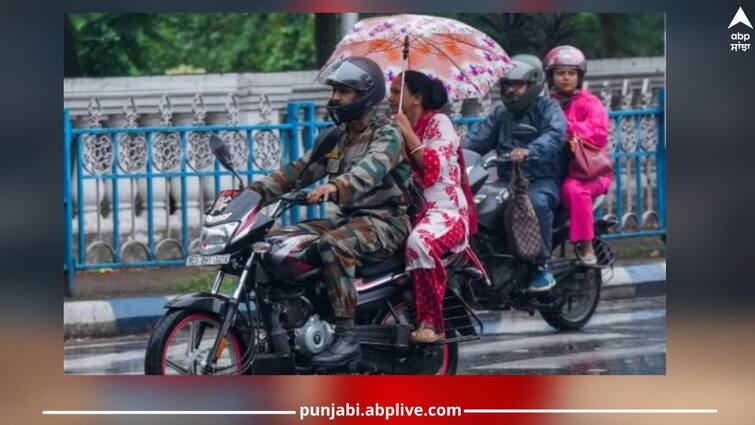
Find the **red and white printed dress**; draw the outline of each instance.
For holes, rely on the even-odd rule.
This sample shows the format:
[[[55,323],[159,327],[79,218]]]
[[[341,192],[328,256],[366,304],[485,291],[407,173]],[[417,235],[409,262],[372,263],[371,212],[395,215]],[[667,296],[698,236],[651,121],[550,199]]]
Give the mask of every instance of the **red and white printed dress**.
[[[417,322],[421,324],[430,324],[440,331],[444,330],[442,315],[442,305],[446,284],[446,273],[439,258],[448,251],[456,253],[464,251],[467,247],[470,230],[470,218],[468,208],[471,192],[464,192],[468,185],[462,157],[460,162],[460,139],[451,121],[446,115],[432,111],[426,111],[420,118],[414,127],[414,131],[423,143],[423,155],[424,171],[420,172],[416,166],[412,167],[415,180],[422,187],[426,205],[418,214],[415,226],[408,238],[406,249],[406,268],[411,274],[413,281],[417,311]]]

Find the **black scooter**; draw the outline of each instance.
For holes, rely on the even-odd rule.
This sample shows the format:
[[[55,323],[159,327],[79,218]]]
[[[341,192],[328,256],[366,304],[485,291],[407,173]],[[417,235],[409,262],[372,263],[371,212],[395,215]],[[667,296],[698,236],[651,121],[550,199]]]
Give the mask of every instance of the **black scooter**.
[[[602,283],[602,270],[613,266],[615,256],[601,236],[617,223],[599,219],[595,221],[595,237],[592,242],[598,262],[595,267],[582,266],[575,256],[565,256],[569,230],[568,216],[562,207],[555,215],[553,237],[554,253],[561,253],[548,263],[557,281],[556,287],[541,293],[528,291],[533,265],[514,256],[506,243],[506,231],[503,216],[510,197],[508,182],[494,178],[490,181],[489,169],[493,167],[511,167],[509,159],[506,155],[490,157],[483,161],[480,155],[472,151],[464,150],[466,164],[478,217],[479,231],[471,240],[471,245],[486,272],[484,278],[476,280],[469,286],[462,286],[464,299],[475,309],[498,310],[522,310],[534,314],[537,310],[549,325],[559,330],[580,330],[591,318],[599,301]],[[536,129],[526,125],[521,125],[514,129],[514,136],[525,138]],[[602,196],[593,203],[593,209],[597,209],[604,200]]]

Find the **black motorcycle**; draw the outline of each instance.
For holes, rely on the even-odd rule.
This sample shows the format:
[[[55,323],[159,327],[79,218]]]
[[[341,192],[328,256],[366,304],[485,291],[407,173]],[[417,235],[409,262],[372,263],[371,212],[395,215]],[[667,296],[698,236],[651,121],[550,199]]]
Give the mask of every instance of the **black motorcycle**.
[[[219,265],[211,292],[181,295],[166,304],[167,312],[156,325],[147,347],[145,362],[145,374],[310,374],[319,372],[310,365],[311,357],[324,351],[334,338],[334,316],[322,279],[322,265],[315,243],[318,237],[293,232],[274,237],[267,236],[275,221],[288,209],[306,204],[306,192],[298,190],[275,199],[269,214],[263,212],[259,193],[240,189],[221,191],[205,218],[198,255],[192,255],[186,260],[189,266]],[[435,344],[412,344],[408,338],[416,320],[411,280],[404,270],[403,251],[392,258],[379,264],[364,264],[356,270],[355,286],[358,292],[356,327],[362,350],[362,361],[350,363],[344,373],[417,374],[455,374],[458,358],[458,343],[479,338],[482,332],[482,323],[460,294],[471,292],[470,281],[483,279],[483,273],[470,265],[468,252],[447,256],[442,260],[449,276],[449,285],[442,308],[447,337]],[[228,151],[222,140],[213,136],[210,144],[215,156],[244,185],[232,165]],[[238,277],[235,289],[229,296],[220,292],[222,282],[229,277]],[[312,153],[311,161],[327,151],[327,144],[318,144],[326,147]]]
[[[580,264],[575,256],[566,256],[569,230],[568,217],[563,207],[555,213],[553,239],[554,253],[561,253],[548,263],[557,281],[555,288],[541,293],[527,291],[534,267],[531,262],[523,261],[513,255],[507,246],[504,214],[510,195],[508,183],[503,180],[494,179],[490,182],[488,169],[498,166],[511,167],[510,161],[506,155],[490,157],[483,161],[480,155],[472,151],[465,150],[464,155],[478,217],[479,232],[469,241],[487,274],[481,279],[473,280],[470,285],[461,286],[463,298],[475,309],[498,310],[516,309],[533,313],[538,311],[548,324],[559,330],[576,330],[582,328],[591,318],[599,301],[602,283],[602,269],[612,267],[614,260],[610,247],[600,238],[616,223],[600,219],[595,221],[595,238],[592,242],[597,258],[597,266],[586,267]],[[524,137],[535,130],[526,126],[516,127],[514,131]],[[593,204],[594,209],[599,207],[604,198],[600,197]]]

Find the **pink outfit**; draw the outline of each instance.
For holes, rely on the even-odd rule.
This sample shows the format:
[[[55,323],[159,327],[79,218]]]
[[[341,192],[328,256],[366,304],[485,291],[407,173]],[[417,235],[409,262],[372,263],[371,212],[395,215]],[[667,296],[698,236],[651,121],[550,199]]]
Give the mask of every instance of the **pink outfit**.
[[[562,187],[562,197],[564,205],[568,210],[570,215],[570,240],[573,242],[584,241],[591,241],[594,237],[594,230],[592,204],[593,199],[600,195],[607,193],[613,176],[609,173],[590,181],[582,181],[571,178],[566,178]]]
[[[589,181],[583,181],[570,177],[566,178],[562,187],[562,197],[565,207],[569,210],[570,218],[570,238],[571,242],[588,241],[594,239],[592,202],[594,198],[608,192],[613,175],[610,173]],[[567,102],[562,104],[567,121],[567,139],[574,134],[594,145],[601,148],[605,147],[608,137],[609,120],[608,115],[601,101],[587,90],[580,90]]]

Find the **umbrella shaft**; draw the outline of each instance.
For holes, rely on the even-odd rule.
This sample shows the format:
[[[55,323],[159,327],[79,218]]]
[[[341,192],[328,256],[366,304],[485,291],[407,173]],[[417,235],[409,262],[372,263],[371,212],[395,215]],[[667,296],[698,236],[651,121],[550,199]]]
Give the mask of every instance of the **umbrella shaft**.
[[[405,82],[405,72],[407,68],[408,56],[407,54],[402,62],[401,83],[401,84],[399,104],[398,112],[401,113],[403,109],[403,98]]]

